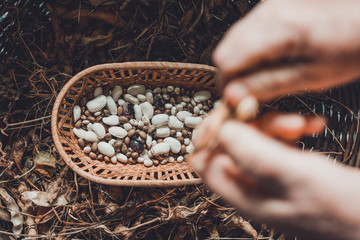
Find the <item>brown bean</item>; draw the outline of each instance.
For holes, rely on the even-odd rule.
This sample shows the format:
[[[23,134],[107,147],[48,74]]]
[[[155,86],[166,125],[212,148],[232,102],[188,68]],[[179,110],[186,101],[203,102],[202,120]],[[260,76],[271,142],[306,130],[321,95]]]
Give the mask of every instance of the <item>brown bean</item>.
[[[183,101],[182,100],[181,96],[177,95],[179,96],[176,96],[176,103],[179,104]]]
[[[122,145],[121,152],[122,150],[122,153],[126,154],[126,153],[128,149],[126,145]]]
[[[192,136],[192,132],[189,131],[188,134],[188,138],[190,138],[191,140]]]
[[[119,147],[121,147],[122,143],[123,145],[123,140],[119,139],[121,140],[117,140],[113,145],[114,148]]]
[[[128,162],[131,164],[136,164],[136,161],[134,159],[130,158],[129,157]]]
[[[127,152],[126,155],[125,153],[126,157],[130,158],[132,154],[132,152],[128,151],[130,152]]]
[[[155,115],[161,114],[161,111],[159,110],[155,110],[154,112],[154,116]]]
[[[147,134],[143,131],[139,131],[139,133],[138,133],[141,138],[145,140],[147,138]]]
[[[90,152],[89,155],[90,158],[92,159],[96,159],[97,157],[97,156],[94,152]]]
[[[102,116],[100,115],[96,117],[95,122],[101,122]]]
[[[78,139],[78,145],[79,145],[81,149],[83,149],[85,145],[85,143],[83,139]]]
[[[207,112],[211,109],[206,105],[204,105],[202,109],[203,110]]]
[[[157,143],[159,143],[163,142],[163,139],[157,139]]]
[[[125,116],[120,116],[119,119],[120,122],[123,123],[127,123],[128,122],[128,118]]]
[[[171,129],[170,132],[171,137],[172,136],[176,135],[176,131],[177,132],[175,129]]]
[[[164,114],[171,115],[171,110],[170,109],[166,109],[164,112]]]
[[[98,154],[96,159],[99,160],[103,160],[104,158],[105,157],[101,154]]]
[[[144,126],[143,129],[144,132],[148,132],[149,128],[148,126]]]
[[[105,140],[110,141],[108,140],[112,139],[112,135],[110,133],[106,133],[105,136]]]
[[[188,133],[189,132],[185,129],[184,128],[181,132],[183,137],[186,137]]]
[[[154,159],[153,162],[153,163],[155,166],[159,165],[159,160]]]
[[[87,117],[85,115],[81,115],[80,119],[82,120],[86,120]]]
[[[91,116],[90,115],[87,119],[91,122],[94,123],[95,121],[95,117]]]
[[[121,147],[119,145],[118,147],[114,147],[115,151],[115,152],[120,153],[121,151]]]
[[[186,152],[186,147],[187,146],[183,145],[182,144],[180,154],[185,154]]]
[[[129,145],[130,141],[130,139],[127,135],[127,138],[126,136],[124,141],[126,145]]]
[[[139,155],[137,152],[133,152],[131,155],[131,156],[133,159],[137,159]]]
[[[85,115],[89,117],[90,115],[91,117],[91,112],[90,114],[89,110],[86,110],[84,113]]]
[[[140,130],[138,129],[136,129],[135,133],[138,134],[139,134]]]
[[[82,120],[81,119],[77,121],[74,126],[76,128],[80,128],[82,124]]]
[[[108,109],[104,109],[103,112],[104,115],[106,116],[110,116],[110,111]]]
[[[151,125],[148,130],[149,135],[150,134],[154,132],[155,132],[156,128],[155,126]]]
[[[177,140],[181,142],[182,144],[184,140],[184,137],[177,137]]]
[[[92,152],[96,152],[98,148],[97,146],[98,146],[97,142],[94,142],[91,147]]]
[[[121,116],[123,111],[123,107],[121,106],[120,105],[117,109],[117,112],[119,116]]]
[[[131,137],[135,134],[136,130],[134,129],[132,129],[128,131],[128,136]]]
[[[170,103],[174,105],[175,104],[176,104],[175,98],[173,97],[170,98]]]
[[[108,156],[104,156],[104,160],[106,163],[110,163],[110,158]]]

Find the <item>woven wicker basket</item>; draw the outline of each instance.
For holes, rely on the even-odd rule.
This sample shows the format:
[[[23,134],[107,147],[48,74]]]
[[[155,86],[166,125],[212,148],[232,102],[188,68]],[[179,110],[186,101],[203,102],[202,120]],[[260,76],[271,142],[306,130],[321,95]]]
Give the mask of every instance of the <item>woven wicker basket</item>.
[[[63,88],[60,92],[55,102],[52,113],[51,124],[53,138],[57,149],[64,160],[74,171],[83,177],[95,182],[109,185],[130,186],[160,186],[164,187],[196,184],[201,182],[199,175],[197,175],[188,163],[169,163],[165,165],[146,167],[141,164],[129,165],[106,163],[102,161],[93,160],[82,151],[77,143],[77,139],[71,131],[74,125],[72,114],[73,108],[78,102],[84,93],[92,93],[97,86],[108,86],[112,87],[119,85],[126,87],[135,83],[139,83],[151,88],[166,86],[171,85],[195,89],[207,89],[216,95],[215,81],[214,83],[215,68],[205,65],[180,63],[160,62],[128,62],[126,63],[120,63],[97,65],[84,70],[73,77]]]

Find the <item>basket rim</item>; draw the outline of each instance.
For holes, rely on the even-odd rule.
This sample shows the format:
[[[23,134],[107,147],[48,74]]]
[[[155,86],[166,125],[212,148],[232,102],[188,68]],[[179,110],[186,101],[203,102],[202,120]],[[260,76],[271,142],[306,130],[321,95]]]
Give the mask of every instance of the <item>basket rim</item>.
[[[170,181],[166,180],[126,180],[104,179],[90,174],[84,171],[77,166],[66,153],[61,143],[57,128],[58,113],[61,102],[71,87],[80,79],[93,72],[117,69],[134,69],[138,68],[145,69],[184,69],[199,70],[215,72],[217,68],[203,64],[168,62],[148,61],[146,62],[132,62],[114,63],[100,64],[85,69],[73,76],[63,87],[56,98],[53,106],[51,118],[51,130],[54,143],[57,150],[68,166],[75,172],[81,176],[94,182],[109,185],[143,187],[173,187],[187,185],[192,185],[202,183],[202,178],[195,179],[175,180]]]

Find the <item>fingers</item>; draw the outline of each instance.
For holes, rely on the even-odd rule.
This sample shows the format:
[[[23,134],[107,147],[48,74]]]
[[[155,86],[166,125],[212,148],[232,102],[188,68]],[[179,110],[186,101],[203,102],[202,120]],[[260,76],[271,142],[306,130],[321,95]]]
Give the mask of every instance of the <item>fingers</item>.
[[[263,134],[255,128],[240,122],[228,121],[223,126],[219,135],[219,140],[222,146],[222,150],[234,159],[239,167],[244,171],[268,176],[277,175],[280,171],[283,175],[285,169],[299,168],[304,162],[302,159],[306,157],[303,153],[280,142],[276,141],[269,137]],[[292,170],[288,172],[294,172]]]
[[[319,132],[323,130],[326,122],[324,117],[317,117],[303,116],[298,114],[288,113],[284,113],[270,112],[263,115],[260,119],[255,122],[255,124],[261,131],[270,136],[281,139],[287,141],[294,141],[306,135],[311,135]]]
[[[312,78],[309,66],[303,63],[289,66],[282,66],[264,69],[260,69],[256,72],[241,78],[236,78],[227,84],[223,92],[225,100],[233,107],[237,106],[242,99],[249,95],[256,97],[259,101],[264,102],[291,92],[303,90],[306,88],[304,87],[311,88],[305,84],[311,82]]]
[[[208,167],[201,172],[202,177],[209,187],[211,189],[219,194],[227,201],[233,205],[238,207],[240,210],[245,211],[250,208],[251,201],[248,200],[245,190],[248,186],[245,184],[241,184],[243,183],[232,176],[237,175],[241,174],[238,168],[235,164],[233,160],[227,155],[220,153],[210,155],[203,151],[196,153],[191,156],[192,162],[206,162],[208,161],[212,163],[206,166]],[[210,158],[212,159],[205,159]]]
[[[228,79],[254,68],[266,62],[273,62],[284,58],[289,59],[299,54],[301,37],[296,30],[294,26],[288,23],[288,19],[284,19],[280,12],[270,3],[265,2],[256,8],[247,16],[233,25],[228,31],[215,50],[213,56],[214,63],[218,67],[224,78]],[[268,33],[271,28],[271,34]],[[273,11],[273,16],[270,15]],[[268,20],[271,16],[271,21]]]

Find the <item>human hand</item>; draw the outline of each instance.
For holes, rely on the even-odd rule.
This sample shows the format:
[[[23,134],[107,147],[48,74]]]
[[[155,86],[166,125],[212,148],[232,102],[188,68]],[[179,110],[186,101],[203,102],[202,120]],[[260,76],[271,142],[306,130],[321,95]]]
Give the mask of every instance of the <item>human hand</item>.
[[[190,159],[194,166],[202,166],[199,172],[209,188],[218,193],[228,202],[239,210],[241,214],[260,222],[269,224],[285,232],[306,237],[306,239],[360,239],[360,208],[358,203],[360,199],[359,186],[360,174],[357,170],[335,165],[321,155],[306,153],[273,139],[274,136],[285,141],[293,140],[314,131],[320,131],[323,126],[323,120],[305,118],[296,114],[284,115],[271,113],[256,121],[248,124],[228,120],[221,128],[218,140],[220,144],[220,150],[213,152],[206,150],[199,151],[192,155]],[[199,139],[212,127],[210,116],[203,123],[198,130],[194,144],[196,148]]]
[[[225,87],[223,96],[234,108],[240,100],[247,95],[252,95],[261,101],[266,101],[290,92],[295,92],[305,90],[321,90],[353,80],[360,75],[360,31],[355,30],[360,28],[360,2],[356,0],[339,1],[335,0],[321,0],[315,1],[309,0],[295,1],[270,0],[260,4],[244,18],[233,25],[226,34],[215,50],[213,59],[219,70],[220,74],[221,85]]]

